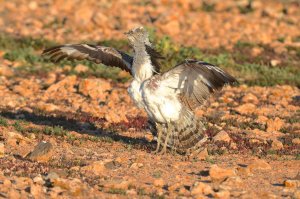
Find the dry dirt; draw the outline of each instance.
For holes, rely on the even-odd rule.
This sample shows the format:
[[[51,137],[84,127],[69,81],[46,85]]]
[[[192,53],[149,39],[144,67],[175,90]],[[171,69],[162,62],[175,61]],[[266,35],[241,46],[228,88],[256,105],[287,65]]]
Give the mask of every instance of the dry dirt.
[[[197,115],[204,118],[208,124],[206,133],[210,139],[205,148],[196,158],[187,160],[178,154],[157,155],[152,152],[157,144],[147,128],[146,114],[134,106],[126,90],[129,83],[117,83],[110,80],[89,77],[85,78],[63,75],[61,68],[42,75],[22,76],[14,71],[18,64],[5,59],[0,51],[0,198],[191,198],[300,198],[300,93],[299,88],[286,85],[267,87],[241,85],[234,87],[226,87],[210,99],[205,106],[196,111]],[[292,39],[300,35],[298,3],[285,4],[278,1],[254,1],[254,11],[247,15],[239,13],[239,6],[246,5],[247,1],[240,1],[240,3],[215,1],[215,12],[199,11],[199,5],[190,1],[154,1],[150,3],[146,1],[121,1],[117,3],[106,1],[87,1],[84,6],[80,1],[42,1],[44,2],[13,1],[0,1],[0,24],[3,31],[24,36],[29,35],[36,37],[42,36],[61,42],[89,39],[94,40],[106,38],[121,37],[121,32],[138,24],[144,24],[156,27],[159,34],[168,34],[176,41],[204,48],[230,46],[240,39],[245,38],[252,42],[264,42],[284,50],[286,45],[300,45]],[[278,37],[288,38],[283,42],[277,42]],[[200,30],[204,32],[196,37],[193,33]],[[287,9],[288,15],[284,14],[283,9]],[[204,19],[194,21],[194,18]]]

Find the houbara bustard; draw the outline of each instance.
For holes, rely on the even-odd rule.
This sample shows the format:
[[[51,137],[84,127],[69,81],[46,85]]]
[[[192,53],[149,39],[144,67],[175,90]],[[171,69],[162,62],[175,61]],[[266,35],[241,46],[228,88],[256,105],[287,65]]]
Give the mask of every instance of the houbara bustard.
[[[198,150],[207,139],[204,133],[204,127],[199,118],[196,117],[193,110],[202,105],[211,93],[222,88],[226,84],[236,83],[236,79],[218,67],[202,61],[187,59],[164,73],[159,73],[159,66],[158,59],[163,58],[152,46],[149,40],[148,32],[142,27],[138,27],[125,33],[134,51],[134,55],[131,56],[119,50],[109,47],[86,44],[68,44],[57,46],[44,50],[43,55],[48,55],[53,62],[57,62],[65,58],[80,60],[86,59],[99,64],[101,63],[108,66],[115,66],[129,72],[134,77],[128,90],[130,95],[137,106],[144,109],[148,113],[150,129],[157,137],[157,145],[156,152],[165,153],[168,146],[179,153],[189,154]],[[162,150],[159,149],[162,145]]]

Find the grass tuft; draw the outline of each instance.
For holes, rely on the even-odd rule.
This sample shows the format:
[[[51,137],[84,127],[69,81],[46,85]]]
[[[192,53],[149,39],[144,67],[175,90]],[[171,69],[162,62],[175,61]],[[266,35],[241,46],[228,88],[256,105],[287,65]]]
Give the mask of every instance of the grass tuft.
[[[8,123],[6,119],[2,117],[0,117],[0,126],[7,127],[8,125]]]
[[[61,136],[65,136],[67,133],[67,131],[63,129],[64,128],[60,126],[48,127],[48,126],[46,127],[42,130],[44,134],[49,135]]]

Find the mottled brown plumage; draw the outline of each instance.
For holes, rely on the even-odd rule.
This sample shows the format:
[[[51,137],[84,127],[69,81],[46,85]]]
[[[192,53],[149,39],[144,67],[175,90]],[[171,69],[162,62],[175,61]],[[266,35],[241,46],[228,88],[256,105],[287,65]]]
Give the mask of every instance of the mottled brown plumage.
[[[152,46],[149,40],[148,33],[144,28],[140,27],[125,33],[134,51],[133,57],[123,52],[113,48],[86,44],[67,44],[54,47],[44,50],[43,55],[49,56],[52,61],[57,62],[63,59],[89,60],[97,63],[101,63],[110,66],[115,66],[127,71],[133,76],[133,80],[128,90],[133,100],[139,107],[144,109],[148,114],[152,129],[153,134],[157,135],[157,152],[163,146],[161,152],[165,153],[167,145],[179,153],[188,154],[199,149],[206,139],[204,132],[204,126],[200,120],[194,115],[193,111],[207,100],[211,93],[221,89],[224,85],[236,82],[236,79],[216,66],[202,61],[188,59],[164,73],[159,73],[160,66],[158,60],[163,58]]]

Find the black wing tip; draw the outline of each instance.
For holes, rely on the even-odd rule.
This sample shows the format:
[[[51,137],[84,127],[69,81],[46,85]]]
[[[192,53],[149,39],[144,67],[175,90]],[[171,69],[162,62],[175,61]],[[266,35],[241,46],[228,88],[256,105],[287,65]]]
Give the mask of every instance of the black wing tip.
[[[190,64],[192,63],[196,63],[201,65],[214,67],[219,69],[224,73],[220,73],[224,77],[223,81],[224,79],[224,84],[239,84],[238,80],[234,77],[232,76],[227,72],[215,65],[204,61],[201,61],[193,59],[186,59],[185,62]]]
[[[63,48],[63,45],[57,45],[59,46],[55,46],[48,48],[44,49],[42,53],[42,55],[47,55],[47,54],[52,52],[55,51],[59,50],[62,46]]]
[[[234,85],[239,84],[239,83],[237,79],[226,72],[224,70],[225,76],[224,75],[225,79],[225,84],[227,84]]]

